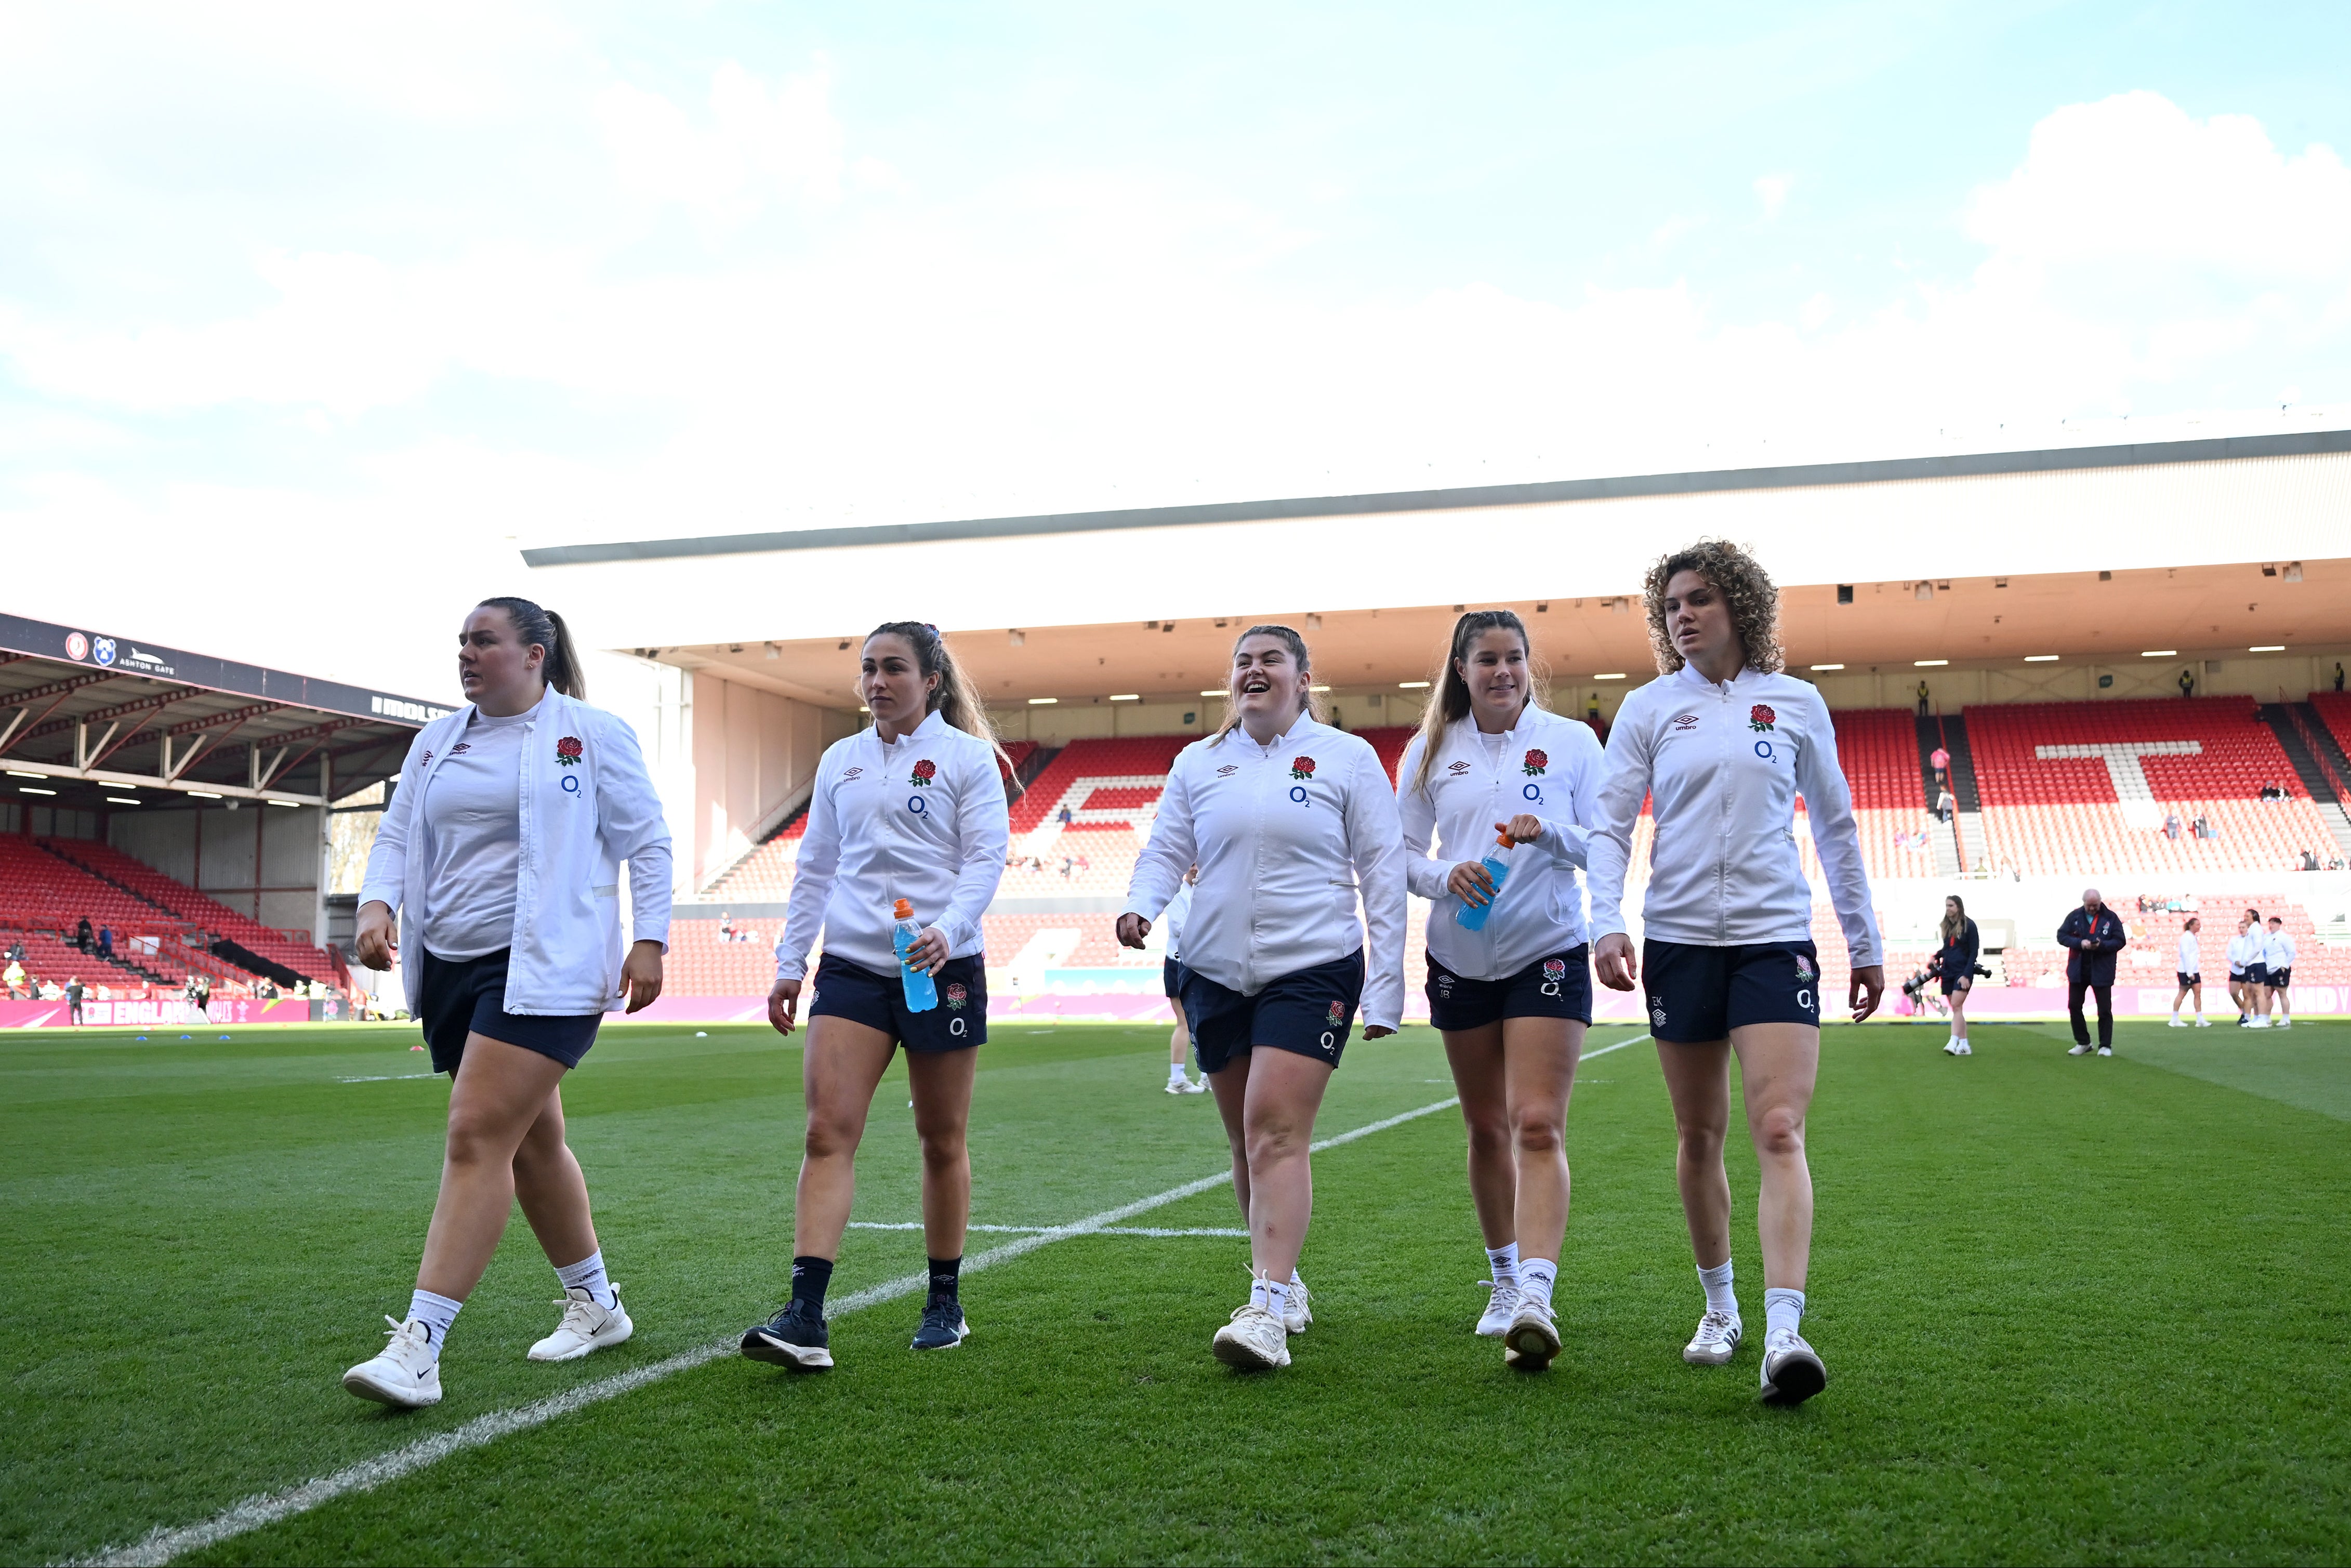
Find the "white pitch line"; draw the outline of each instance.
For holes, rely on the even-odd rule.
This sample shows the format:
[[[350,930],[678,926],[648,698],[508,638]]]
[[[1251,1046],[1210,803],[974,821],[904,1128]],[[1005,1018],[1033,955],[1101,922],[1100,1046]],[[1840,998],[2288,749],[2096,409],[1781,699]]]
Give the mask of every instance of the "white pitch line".
[[[1237,1228],[1173,1228],[1112,1226],[1101,1228],[1091,1234],[1156,1237],[1205,1237],[1246,1238],[1249,1232]],[[1061,1228],[1044,1226],[1020,1226],[967,1223],[966,1231],[1012,1234],[1041,1234],[1059,1231]],[[923,1222],[881,1222],[850,1221],[849,1228],[881,1231],[909,1232],[924,1230]]]
[[[461,1426],[291,1488],[246,1498],[208,1521],[174,1529],[159,1527],[131,1545],[75,1561],[96,1568],[154,1568],[177,1557],[307,1512],[350,1493],[368,1490],[408,1476],[448,1457],[534,1427],[738,1352],[738,1340],[731,1336],[530,1404],[477,1417]],[[1150,1210],[1227,1185],[1232,1177],[1229,1166],[1204,1177],[1061,1227],[1023,1235],[964,1261],[963,1273],[971,1273],[1017,1258],[1060,1240],[1103,1232]],[[926,1270],[883,1281],[828,1303],[830,1316],[837,1317],[925,1290],[929,1277]],[[1335,1147],[1458,1104],[1451,1097],[1314,1143],[1314,1153]]]

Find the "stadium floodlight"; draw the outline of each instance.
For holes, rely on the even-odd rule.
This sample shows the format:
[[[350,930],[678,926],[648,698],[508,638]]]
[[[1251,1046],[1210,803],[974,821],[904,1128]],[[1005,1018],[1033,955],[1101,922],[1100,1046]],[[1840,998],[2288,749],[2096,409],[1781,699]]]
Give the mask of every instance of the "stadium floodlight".
[[[2286,651],[2284,645],[2262,645],[2249,648],[2249,653],[2271,653]]]
[[[110,803],[131,806],[137,806],[144,803],[141,800],[132,798],[114,797],[103,797],[104,800]]]
[[[2150,658],[2167,658],[2175,657],[2179,654],[2177,650],[2154,650],[2150,651],[2143,651],[2141,656]]]
[[[296,809],[299,809],[301,802],[273,798],[267,800],[268,805]]]
[[[2061,656],[2056,654],[2024,655],[2024,662],[2032,663],[2045,662],[2056,662]]]
[[[1332,690],[1329,685],[1314,685],[1310,687],[1311,691],[1319,693]]]
[[[6,770],[8,776],[17,778],[37,779],[47,778],[45,774],[11,768]]]
[[[1627,677],[1624,672],[1596,674],[1593,678],[1596,681],[1607,681],[1623,680]]]
[[[1947,666],[1950,661],[1947,659],[1926,659],[1914,661],[1914,667],[1923,668]]]
[[[1112,702],[1134,702],[1141,700],[1139,694],[1119,694],[1110,695],[1108,700]]]
[[[1425,679],[1420,681],[1406,681],[1398,683],[1399,689],[1409,690],[1427,689],[1432,684]]]
[[[1841,663],[1814,664],[1808,666],[1812,672],[1836,672],[1844,670],[1846,666]]]
[[[1203,696],[1225,696],[1228,695],[1226,688],[1203,688],[1199,695]]]
[[[32,786],[19,786],[20,793],[31,795],[54,796],[58,792],[54,789],[45,789]]]
[[[213,800],[219,800],[223,798],[220,793],[212,791],[192,789],[186,792],[195,798]]]
[[[1027,700],[1029,706],[1052,706],[1058,703],[1058,697],[1032,697]]]

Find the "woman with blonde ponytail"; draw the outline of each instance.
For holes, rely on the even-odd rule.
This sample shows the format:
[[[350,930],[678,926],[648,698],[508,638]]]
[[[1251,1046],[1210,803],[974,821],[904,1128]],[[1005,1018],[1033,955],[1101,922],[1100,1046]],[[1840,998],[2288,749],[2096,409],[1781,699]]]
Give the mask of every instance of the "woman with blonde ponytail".
[[[1591,972],[1578,869],[1584,864],[1604,756],[1590,727],[1547,712],[1524,623],[1510,610],[1486,610],[1460,615],[1421,727],[1399,766],[1399,803],[1410,891],[1432,901],[1426,936],[1432,1024],[1442,1033],[1468,1129],[1469,1184],[1492,1274],[1493,1293],[1476,1332],[1504,1340],[1506,1363],[1530,1372],[1546,1367],[1561,1348],[1552,1301],[1562,1256],[1571,1189],[1563,1132],[1574,1072],[1592,1015]],[[1499,886],[1481,862],[1496,853],[1505,868]]]
[[[1320,721],[1314,707],[1309,649],[1291,628],[1260,624],[1241,633],[1233,653],[1226,719],[1213,737],[1187,747],[1176,760],[1115,931],[1121,943],[1139,950],[1191,867],[1198,870],[1182,933],[1181,1009],[1229,1137],[1235,1192],[1250,1232],[1253,1279],[1249,1299],[1215,1335],[1211,1353],[1240,1371],[1288,1365],[1288,1339],[1312,1322],[1297,1267],[1313,1199],[1309,1155],[1315,1116],[1360,1006],[1367,1040],[1393,1033],[1401,1021],[1405,900],[1395,804],[1385,770],[1369,744]]]
[[[981,921],[1002,875],[1009,837],[1004,755],[976,693],[934,625],[903,621],[878,626],[864,642],[857,692],[874,724],[829,747],[820,760],[768,1006],[773,1027],[792,1033],[810,954],[822,936],[803,1061],[806,1131],[797,1195],[790,1301],[741,1338],[742,1354],[802,1373],[832,1366],[823,1304],[853,1199],[854,1161],[872,1097],[897,1049],[904,1048],[923,1166],[921,1187],[930,1286],[912,1349],[955,1348],[969,1332],[958,1293],[971,1186],[967,1134],[977,1048],[986,1039],[987,1004]],[[908,1004],[905,976],[913,970],[933,977],[938,1005],[918,1011]],[[922,927],[902,959],[893,942],[897,923],[909,918]]]

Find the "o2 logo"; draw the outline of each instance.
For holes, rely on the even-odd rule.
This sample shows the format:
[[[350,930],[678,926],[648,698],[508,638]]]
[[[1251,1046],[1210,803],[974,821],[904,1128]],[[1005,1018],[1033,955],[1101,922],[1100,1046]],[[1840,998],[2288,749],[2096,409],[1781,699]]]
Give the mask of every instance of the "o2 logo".
[[[1537,805],[1543,804],[1542,792],[1539,784],[1530,782],[1522,787],[1522,795],[1525,800]]]
[[[1311,805],[1311,799],[1308,791],[1303,785],[1295,785],[1289,790],[1289,798],[1295,802],[1303,805]]]
[[[925,817],[928,813],[927,799],[920,794],[909,796],[905,808],[910,813],[919,817]]]
[[[951,1036],[958,1038],[966,1037],[968,1032],[967,1020],[960,1015],[948,1019],[948,1031]]]
[[[576,797],[580,793],[580,780],[577,775],[568,773],[562,776],[561,786],[564,791]]]

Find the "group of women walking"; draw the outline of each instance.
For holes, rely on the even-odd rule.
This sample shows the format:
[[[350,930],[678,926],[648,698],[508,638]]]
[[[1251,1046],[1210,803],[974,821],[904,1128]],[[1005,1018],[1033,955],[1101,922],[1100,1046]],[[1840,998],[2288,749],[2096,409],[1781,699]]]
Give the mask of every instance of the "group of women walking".
[[[1402,1024],[1407,891],[1429,900],[1427,995],[1468,1124],[1468,1179],[1493,1290],[1478,1326],[1516,1367],[1540,1370],[1562,1351],[1554,1298],[1571,1198],[1564,1125],[1597,977],[1615,990],[1641,988],[1677,1124],[1677,1172],[1705,1303],[1684,1359],[1720,1365],[1740,1346],[1723,1154],[1734,1053],[1757,1156],[1767,1325],[1760,1377],[1766,1400],[1798,1403],[1825,1385],[1823,1363],[1800,1333],[1813,1210],[1803,1133],[1817,1064],[1821,973],[1792,820],[1800,794],[1852,958],[1852,1016],[1874,1011],[1884,983],[1853,814],[1826,709],[1813,686],[1782,674],[1774,590],[1759,564],[1732,545],[1705,541],[1653,567],[1645,594],[1660,679],[1627,695],[1604,753],[1589,727],[1549,713],[1527,628],[1508,610],[1461,615],[1433,699],[1393,781],[1370,745],[1323,720],[1309,645],[1289,626],[1253,625],[1234,643],[1222,727],[1176,758],[1115,929],[1135,949],[1174,904],[1183,918],[1170,988],[1226,1131],[1250,1251],[1249,1294],[1210,1340],[1216,1359],[1245,1371],[1282,1367],[1314,1318],[1299,1265],[1313,1207],[1310,1150],[1321,1102],[1357,1023],[1374,1040]],[[584,1185],[563,1141],[558,1082],[590,1043],[604,1001],[625,986],[638,1007],[658,991],[668,843],[626,727],[583,706],[556,621],[521,601],[496,601],[467,622],[468,707],[420,735],[371,866],[361,920],[361,957],[384,966],[395,904],[412,941],[411,1000],[454,1087],[447,1162],[412,1314],[346,1386],[393,1405],[437,1400],[439,1346],[517,1197],[567,1290],[562,1324],[531,1355],[559,1360],[625,1340],[631,1328],[596,1249]],[[821,759],[768,1002],[771,1023],[789,1035],[805,1019],[806,1134],[788,1303],[741,1337],[744,1355],[803,1372],[832,1365],[824,1300],[852,1207],[855,1154],[882,1072],[904,1047],[920,1146],[928,1290],[912,1348],[951,1349],[970,1333],[958,1287],[971,1186],[966,1132],[987,1001],[980,926],[1008,848],[1004,760],[978,699],[935,627],[909,621],[878,627],[862,644],[858,692],[874,721]],[[1622,912],[1645,800],[1656,827],[1637,954]],[[610,883],[628,861],[638,941],[622,961]],[[569,921],[580,930],[578,997],[546,979]],[[909,1002],[924,976],[936,1005]]]

